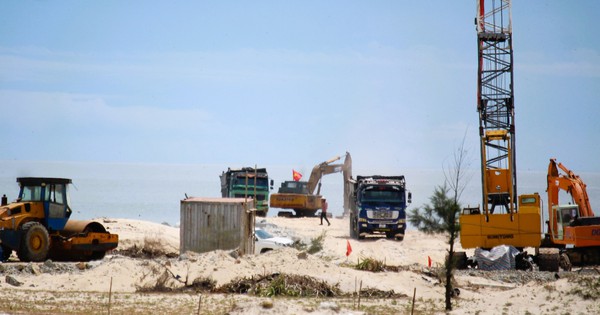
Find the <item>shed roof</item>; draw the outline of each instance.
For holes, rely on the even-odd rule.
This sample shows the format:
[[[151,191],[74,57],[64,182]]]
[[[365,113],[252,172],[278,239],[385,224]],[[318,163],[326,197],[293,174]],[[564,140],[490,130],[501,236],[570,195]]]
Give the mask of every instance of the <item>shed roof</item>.
[[[183,203],[184,202],[191,202],[212,203],[243,203],[248,201],[252,201],[252,198],[244,199],[246,198],[226,198],[206,197],[190,197],[180,201]]]

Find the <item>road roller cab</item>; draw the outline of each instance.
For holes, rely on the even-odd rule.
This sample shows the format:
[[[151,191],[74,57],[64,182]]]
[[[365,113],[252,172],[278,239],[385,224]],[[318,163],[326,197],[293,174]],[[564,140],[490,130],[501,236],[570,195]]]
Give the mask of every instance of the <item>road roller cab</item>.
[[[55,260],[89,260],[103,258],[106,252],[117,247],[118,241],[118,235],[108,233],[101,223],[90,221],[77,221],[69,220],[72,211],[69,205],[68,187],[72,180],[64,178],[23,177],[17,178],[20,188],[19,196],[15,202],[8,204],[3,203],[0,207],[0,239],[2,253],[0,257],[4,260],[8,259],[14,250],[21,261],[42,261],[48,258]]]

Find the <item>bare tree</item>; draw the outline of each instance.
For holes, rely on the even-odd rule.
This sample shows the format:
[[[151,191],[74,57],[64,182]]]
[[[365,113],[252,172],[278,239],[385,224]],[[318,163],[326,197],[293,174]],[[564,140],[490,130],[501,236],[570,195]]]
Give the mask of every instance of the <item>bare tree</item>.
[[[460,226],[458,220],[461,208],[459,201],[462,194],[470,178],[465,171],[467,160],[467,151],[465,148],[466,130],[461,143],[453,156],[454,160],[452,165],[444,168],[445,184],[447,184],[453,195],[453,200],[451,208],[447,212],[448,215],[447,220],[448,245],[449,245],[448,253],[445,264],[446,278],[445,302],[446,310],[452,310],[452,306],[451,299],[454,292],[451,281],[455,267],[455,257],[454,245],[460,231]]]
[[[452,310],[452,306],[451,299],[454,293],[451,281],[455,267],[454,255],[455,257],[454,244],[459,235],[460,227],[458,220],[461,207],[459,201],[467,183],[471,179],[465,171],[467,164],[467,151],[465,148],[465,136],[457,150],[453,155],[453,162],[443,168],[445,180],[443,185],[436,187],[433,194],[430,198],[430,205],[424,205],[421,209],[417,208],[409,214],[409,222],[419,230],[429,234],[438,233],[444,233],[448,235],[448,254],[445,263],[445,306],[446,310]]]
[[[468,174],[465,170],[468,166],[469,162],[467,161],[468,153],[467,149],[465,148],[466,132],[465,130],[462,141],[457,150],[453,155],[453,163],[448,167],[444,167],[445,185],[446,183],[452,192],[454,201],[458,204],[461,196],[472,176],[472,174]]]

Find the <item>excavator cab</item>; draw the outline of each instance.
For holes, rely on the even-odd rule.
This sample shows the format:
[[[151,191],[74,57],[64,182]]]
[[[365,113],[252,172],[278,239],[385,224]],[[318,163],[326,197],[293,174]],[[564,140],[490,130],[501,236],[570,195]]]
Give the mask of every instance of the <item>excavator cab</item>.
[[[278,193],[288,193],[305,194],[309,194],[308,187],[308,182],[304,181],[285,181],[281,183],[281,187],[278,189]]]
[[[579,207],[576,205],[563,205],[559,206],[554,206],[552,209],[552,213],[551,217],[556,224],[551,224],[551,229],[550,229],[554,239],[559,240],[564,240],[565,233],[566,227],[572,226],[576,225],[577,220],[579,216]]]

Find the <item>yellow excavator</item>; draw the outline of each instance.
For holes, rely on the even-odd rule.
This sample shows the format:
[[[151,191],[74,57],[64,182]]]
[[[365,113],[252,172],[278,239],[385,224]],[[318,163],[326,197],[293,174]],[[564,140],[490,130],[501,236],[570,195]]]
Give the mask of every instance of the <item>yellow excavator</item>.
[[[349,199],[351,186],[348,181],[352,176],[352,162],[350,154],[346,152],[345,159],[343,164],[331,164],[341,159],[341,157],[337,156],[314,166],[308,181],[284,181],[278,191],[278,193],[271,194],[270,201],[270,207],[294,210],[296,217],[306,217],[314,216],[317,210],[322,209],[322,196],[320,195],[321,183],[321,179],[323,175],[342,172],[344,180],[344,213],[349,212]],[[279,211],[278,216],[288,217],[295,216],[289,211]]]
[[[86,261],[104,258],[106,252],[116,248],[118,244],[118,235],[109,233],[101,223],[93,221],[78,221],[69,219],[72,212],[67,192],[71,179],[61,178],[31,177],[16,178],[20,188],[20,192],[16,201],[9,204],[4,196],[0,208],[0,258],[4,261],[8,259],[14,250],[21,261],[39,262],[48,259],[59,261]]]

